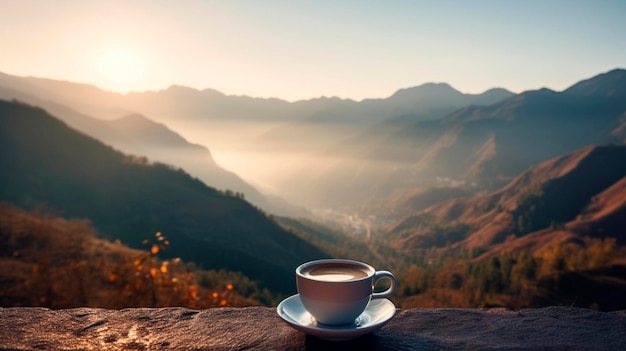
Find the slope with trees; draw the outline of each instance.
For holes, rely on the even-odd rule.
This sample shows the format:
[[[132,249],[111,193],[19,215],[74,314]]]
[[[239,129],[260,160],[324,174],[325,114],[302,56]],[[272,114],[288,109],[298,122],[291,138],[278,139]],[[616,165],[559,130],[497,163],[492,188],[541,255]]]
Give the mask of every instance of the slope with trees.
[[[83,134],[71,129],[41,109],[18,103],[2,101],[0,105],[0,163],[3,171],[0,177],[0,199],[26,209],[31,209],[43,204],[69,218],[89,218],[102,236],[113,239],[118,238],[132,247],[139,247],[148,233],[162,232],[173,240],[169,253],[197,263],[204,268],[223,268],[242,272],[275,291],[290,292],[295,290],[292,280],[294,267],[306,260],[326,256],[324,252],[284,230],[262,212],[235,194],[228,194],[209,187],[186,173],[166,165],[150,162],[145,158],[125,155]]]

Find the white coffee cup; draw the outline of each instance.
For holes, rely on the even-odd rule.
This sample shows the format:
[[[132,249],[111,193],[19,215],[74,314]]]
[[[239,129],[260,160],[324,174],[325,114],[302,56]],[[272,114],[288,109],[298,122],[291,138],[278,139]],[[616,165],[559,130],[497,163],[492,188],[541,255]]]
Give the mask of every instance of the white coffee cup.
[[[377,271],[371,266],[362,262],[343,259],[323,259],[305,263],[296,268],[296,283],[299,296],[305,308],[315,319],[318,323],[336,326],[354,323],[357,317],[364,312],[371,299],[385,298],[393,294],[397,286],[397,281],[394,275],[387,271]],[[391,282],[388,289],[382,292],[374,293],[374,287],[377,281],[386,278]]]

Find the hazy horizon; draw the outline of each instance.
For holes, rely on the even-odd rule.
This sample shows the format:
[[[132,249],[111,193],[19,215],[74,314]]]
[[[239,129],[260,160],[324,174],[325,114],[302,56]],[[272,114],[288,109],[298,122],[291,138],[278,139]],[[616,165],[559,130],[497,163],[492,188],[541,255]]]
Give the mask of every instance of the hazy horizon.
[[[387,99],[397,92],[406,89],[416,88],[433,84],[444,84],[448,85],[453,89],[465,94],[472,95],[479,95],[495,89],[503,89],[511,92],[515,94],[524,92],[528,90],[516,92],[503,86],[495,86],[487,88],[484,91],[472,92],[463,91],[446,82],[424,82],[420,84],[411,86],[399,87],[386,95],[367,97],[360,99],[353,99],[349,97],[341,97],[334,95],[322,95],[293,100],[285,99],[279,96],[258,96],[242,94],[228,94],[216,88],[209,87],[205,88],[198,88],[174,83],[167,86],[153,89],[139,90],[130,90],[126,92],[122,92],[106,88],[95,83],[81,81],[77,81],[40,76],[15,74],[0,70],[0,73],[15,77],[30,79],[28,78],[49,80],[74,84],[93,86],[105,92],[117,94],[124,96],[131,94],[154,93],[162,92],[174,87],[179,87],[191,89],[199,92],[210,91],[215,91],[226,96],[239,97],[247,97],[255,99],[276,99],[285,101],[291,103],[302,101],[306,101],[325,98],[332,99],[351,100],[357,102],[361,102],[365,100],[374,100]],[[616,69],[626,69],[626,66],[622,67],[613,67],[597,73],[604,73]]]
[[[478,1],[280,0],[109,0],[0,0],[0,41],[4,49],[0,59],[0,219],[0,253],[5,262],[0,281],[10,283],[0,290],[0,303],[72,309],[77,304],[116,302],[121,307],[189,304],[190,308],[230,304],[226,297],[241,291],[242,304],[271,303],[293,291],[293,267],[317,257],[355,258],[398,273],[397,307],[522,308],[557,305],[624,311],[626,305],[616,297],[626,291],[626,49],[626,0]],[[172,265],[157,265],[158,259],[171,259]],[[93,228],[79,233],[74,223]],[[94,241],[96,235],[112,242]]]
[[[445,82],[461,92],[475,94],[499,87],[518,93],[545,87],[559,91],[585,77],[624,66],[626,47],[618,45],[626,28],[620,16],[626,13],[626,4],[618,1],[575,3],[566,1],[510,3],[483,1],[468,3],[442,2],[314,2],[188,1],[182,6],[177,2],[70,1],[58,2],[31,0],[16,2],[2,0],[0,39],[7,49],[0,64],[0,71],[11,75],[40,77],[95,85],[105,90],[118,92],[160,90],[175,84],[200,90],[214,89],[226,94],[297,101],[325,96],[356,100],[388,97],[397,90],[434,82]]]

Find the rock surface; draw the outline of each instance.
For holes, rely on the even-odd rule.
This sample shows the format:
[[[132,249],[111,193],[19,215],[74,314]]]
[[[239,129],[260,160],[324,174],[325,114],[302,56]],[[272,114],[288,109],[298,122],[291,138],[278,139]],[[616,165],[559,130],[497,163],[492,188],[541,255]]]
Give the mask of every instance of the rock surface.
[[[399,310],[393,319],[378,331],[350,341],[334,342],[321,340],[293,329],[278,316],[275,308],[248,307],[244,308],[221,308],[197,311],[181,308],[108,310],[89,308],[51,310],[43,308],[0,308],[0,350],[7,350],[269,350],[344,350],[348,349],[371,350],[535,350],[539,349],[576,350],[626,350],[626,311],[604,312],[576,308],[554,307],[516,311],[501,309],[421,309]]]

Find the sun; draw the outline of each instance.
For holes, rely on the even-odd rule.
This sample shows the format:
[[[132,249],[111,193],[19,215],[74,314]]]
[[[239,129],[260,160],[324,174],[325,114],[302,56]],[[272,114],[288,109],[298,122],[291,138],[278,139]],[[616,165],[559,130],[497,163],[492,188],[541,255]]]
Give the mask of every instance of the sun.
[[[98,67],[100,76],[106,80],[108,88],[125,93],[138,87],[145,79],[147,67],[145,61],[138,55],[130,50],[122,49],[116,49],[105,52],[98,60]]]

